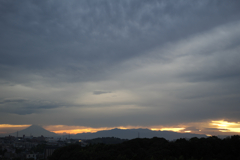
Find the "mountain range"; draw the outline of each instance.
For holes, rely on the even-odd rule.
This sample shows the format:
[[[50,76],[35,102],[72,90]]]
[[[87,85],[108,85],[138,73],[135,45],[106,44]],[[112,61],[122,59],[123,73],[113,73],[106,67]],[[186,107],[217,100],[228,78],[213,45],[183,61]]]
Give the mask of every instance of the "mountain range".
[[[84,133],[73,135],[71,135],[71,138],[76,139],[90,139],[102,137],[115,137],[123,139],[145,138],[160,137],[162,137],[168,140],[172,140],[182,138],[189,138],[196,137],[200,138],[203,137],[207,137],[206,135],[202,134],[183,133],[179,133],[170,131],[154,131],[147,129],[122,129],[114,128],[116,129],[100,131],[93,133]],[[49,131],[37,125],[31,125],[31,126],[27,128],[17,132],[11,134],[9,135],[16,136],[18,135],[20,137],[24,135],[27,136],[31,136],[29,135],[36,137],[43,135],[45,137],[58,137],[63,136]]]
[[[196,137],[200,138],[203,137],[207,137],[206,135],[202,134],[181,133],[180,133],[169,131],[154,131],[147,129],[122,129],[114,128],[116,129],[109,130],[99,131],[95,133],[84,133],[78,134],[71,136],[72,138],[87,139],[91,139],[101,137],[115,137],[123,139],[145,138],[162,137],[168,140],[172,140],[182,138],[189,138]]]

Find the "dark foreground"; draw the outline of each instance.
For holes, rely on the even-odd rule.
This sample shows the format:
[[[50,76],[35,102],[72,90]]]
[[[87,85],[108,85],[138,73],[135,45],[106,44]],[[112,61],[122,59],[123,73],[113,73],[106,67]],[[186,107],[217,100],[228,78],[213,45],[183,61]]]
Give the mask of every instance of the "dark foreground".
[[[67,146],[57,149],[49,159],[52,160],[215,160],[240,160],[240,136],[233,136],[223,139],[214,136],[207,138],[192,138],[189,140],[183,139],[179,139],[175,141],[170,141],[170,142],[163,138],[141,139],[139,138],[131,140],[118,144],[97,144],[89,145],[85,147],[81,147],[80,145],[71,145]]]

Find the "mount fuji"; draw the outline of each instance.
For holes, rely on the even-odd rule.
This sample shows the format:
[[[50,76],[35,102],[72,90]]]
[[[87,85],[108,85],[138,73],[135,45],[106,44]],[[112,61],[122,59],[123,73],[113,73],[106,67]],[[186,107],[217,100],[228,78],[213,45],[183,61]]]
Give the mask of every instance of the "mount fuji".
[[[31,126],[27,128],[17,132],[11,134],[9,135],[15,136],[19,135],[17,136],[20,137],[24,135],[27,136],[31,136],[29,135],[36,137],[38,137],[42,135],[45,137],[55,137],[59,135],[53,132],[51,132],[45,129],[38,125],[31,125]]]

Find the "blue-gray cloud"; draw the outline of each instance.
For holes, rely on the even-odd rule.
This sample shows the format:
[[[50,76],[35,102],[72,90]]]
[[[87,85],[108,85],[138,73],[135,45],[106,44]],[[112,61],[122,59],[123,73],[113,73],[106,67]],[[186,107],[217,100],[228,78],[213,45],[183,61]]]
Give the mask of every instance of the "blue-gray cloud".
[[[77,124],[81,118],[83,124],[88,126],[115,125],[139,125],[138,123],[146,125],[162,123],[171,124],[182,122],[197,121],[212,118],[218,119],[225,116],[238,120],[239,106],[239,89],[240,68],[238,64],[240,59],[239,51],[240,34],[239,30],[240,4],[239,0],[227,1],[220,0],[184,1],[164,0],[156,1],[134,0],[130,1],[126,0],[116,1],[107,0],[97,1],[78,0],[62,1],[36,1],[24,0],[20,1],[4,0],[0,2],[0,76],[0,111],[5,114],[4,123],[11,123],[6,114],[34,115],[46,115],[46,120],[46,124],[52,119],[51,123],[72,123]],[[71,117],[69,121],[55,119],[47,115],[55,109],[54,116],[58,117],[64,112],[66,116]],[[67,108],[76,112],[65,112]],[[14,99],[10,97],[24,97],[19,99]],[[100,109],[109,111],[108,115]]]
[[[98,95],[102,94],[111,93],[111,91],[94,91],[93,94]]]
[[[22,103],[28,101],[26,99],[18,98],[9,98],[11,99],[6,99],[0,100],[0,104],[13,103]]]
[[[87,1],[72,1],[68,2],[62,1],[54,2],[36,2],[25,0],[20,3],[13,1],[2,1],[1,6],[1,17],[0,19],[2,36],[0,40],[2,49],[1,56],[1,75],[9,80],[23,82],[29,81],[32,77],[23,78],[28,74],[35,74],[50,78],[57,77],[53,80],[69,81],[73,82],[105,79],[108,74],[109,66],[114,66],[127,59],[141,55],[146,51],[167,42],[171,41],[206,30],[221,24],[237,20],[239,14],[237,1],[227,2],[221,1],[212,3],[208,1],[196,2],[184,1],[180,2],[166,1],[153,1],[149,2],[141,1],[124,1],[114,2],[106,0],[89,2]],[[24,72],[25,76],[19,76],[18,74]]]

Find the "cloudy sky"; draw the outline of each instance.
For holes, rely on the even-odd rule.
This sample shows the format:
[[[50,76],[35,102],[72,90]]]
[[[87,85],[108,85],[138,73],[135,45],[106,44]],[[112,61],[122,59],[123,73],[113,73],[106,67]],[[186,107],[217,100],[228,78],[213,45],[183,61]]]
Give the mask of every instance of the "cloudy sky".
[[[91,131],[118,127],[123,128],[145,128],[156,129],[173,128],[178,131],[185,132],[212,134],[240,133],[240,18],[240,0],[227,1],[223,0],[203,0],[199,1],[185,0],[123,0],[119,1],[107,0],[55,0],[39,1],[27,0],[16,1],[12,0],[0,0],[0,133],[6,133],[31,124],[39,124],[54,132]]]

